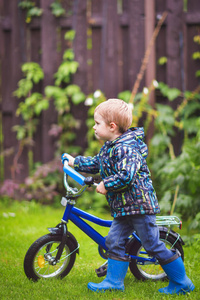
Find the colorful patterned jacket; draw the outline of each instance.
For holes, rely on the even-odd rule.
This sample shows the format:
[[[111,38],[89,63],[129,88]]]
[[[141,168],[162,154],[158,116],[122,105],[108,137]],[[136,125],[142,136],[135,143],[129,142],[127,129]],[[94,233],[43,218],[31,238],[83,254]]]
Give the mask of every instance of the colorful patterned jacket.
[[[92,157],[76,156],[74,163],[74,167],[76,171],[94,174],[99,172],[106,188],[107,192],[106,197],[111,209],[111,215],[114,217],[118,217],[126,215],[143,214],[155,214],[160,212],[156,194],[150,178],[150,173],[146,163],[146,158],[148,154],[148,150],[146,145],[143,141],[144,137],[144,131],[142,127],[140,128],[130,128],[129,130],[113,141],[109,141],[105,142],[98,155]]]

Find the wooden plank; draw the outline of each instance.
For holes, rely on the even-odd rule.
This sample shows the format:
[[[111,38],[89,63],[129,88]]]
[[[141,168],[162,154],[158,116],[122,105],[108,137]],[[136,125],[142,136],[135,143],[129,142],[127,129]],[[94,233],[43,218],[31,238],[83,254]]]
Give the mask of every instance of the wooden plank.
[[[11,5],[6,1],[4,1],[4,10],[3,14],[5,15],[7,20],[11,20],[11,26],[5,26],[3,29],[3,42],[4,46],[3,61],[3,68],[4,76],[2,76],[2,95],[3,125],[4,144],[3,146],[4,150],[12,148],[14,151],[13,156],[4,159],[4,164],[5,178],[11,178],[11,167],[13,163],[13,159],[15,155],[17,155],[19,149],[18,146],[18,142],[16,139],[16,134],[12,132],[12,127],[20,122],[20,120],[16,118],[15,113],[18,104],[18,100],[13,97],[13,92],[17,87],[17,83],[21,76],[21,72],[20,68],[22,55],[22,49],[20,49],[21,45],[20,41],[20,27],[18,5],[16,2]],[[23,167],[23,172],[19,173],[15,173],[15,179],[20,181],[27,175],[28,169],[26,157],[26,151],[24,151],[18,161]]]
[[[118,69],[117,65],[118,61],[118,33],[119,25],[118,27],[117,5],[117,1],[113,0],[108,1],[108,3],[104,1],[104,9],[106,9],[106,17],[105,22],[102,29],[103,30],[102,39],[103,50],[101,56],[103,66],[101,82],[102,88],[101,88],[104,92],[107,98],[117,97],[118,89]]]
[[[187,11],[190,12],[197,13],[195,12],[200,11],[200,5],[199,0],[188,0],[187,3]],[[199,21],[198,22],[199,24]]]
[[[131,0],[133,1],[129,1],[129,33],[128,46],[129,54],[128,52],[129,67],[127,71],[128,71],[129,77],[129,86],[131,90],[134,84],[141,65],[144,54],[144,5],[143,1],[135,0]],[[140,88],[140,92],[144,85],[144,79],[141,83]]]
[[[87,17],[86,13],[87,9],[87,0],[82,0],[81,2],[77,2],[77,6],[73,8],[76,13],[73,17],[72,24],[73,28],[76,32],[76,36],[73,45],[75,56],[76,61],[78,61],[79,65],[78,71],[74,76],[74,83],[80,86],[81,90],[85,93],[88,94],[87,71]],[[76,120],[79,120],[80,126],[75,132],[78,137],[75,141],[74,144],[85,148],[87,143],[86,137],[87,127],[85,121],[87,117],[87,112],[85,107],[83,103],[78,106],[80,107],[72,105],[72,113]]]
[[[168,56],[167,55],[166,50],[166,26],[162,26],[162,27],[156,40],[156,62],[155,60],[156,68],[156,80],[159,81],[167,83],[166,82],[166,64],[161,65],[159,64],[158,63],[159,58]]]
[[[199,7],[199,11],[189,12],[185,13],[185,22],[188,24],[195,25],[200,23],[200,9]]]
[[[94,92],[96,90],[101,88],[100,81],[101,72],[100,74],[101,67],[101,58],[100,60],[101,54],[101,46],[102,48],[101,42],[102,36],[102,32],[101,28],[96,27],[92,27],[92,51],[91,55],[92,63],[92,75],[91,73],[92,82],[91,84],[92,90],[90,90],[90,92]]]
[[[57,71],[56,52],[56,27],[57,25],[55,16],[53,16],[49,8],[50,4],[54,2],[53,0],[45,1],[47,0],[41,0],[41,7],[43,10],[43,14],[41,20],[41,48],[42,50],[41,63],[45,76],[43,82],[43,87],[54,84],[53,74]],[[50,161],[53,157],[54,151],[55,149],[54,140],[48,133],[50,129],[52,124],[56,122],[57,118],[52,101],[48,110],[43,112],[42,117],[42,137],[41,144],[37,146],[41,147],[42,155],[42,160],[44,163]]]
[[[181,73],[183,66],[181,59],[181,55],[180,40],[183,33],[182,19],[183,15],[183,1],[181,0],[176,1],[174,0],[167,0],[167,5],[169,10],[167,18],[167,27],[166,36],[167,44],[166,42],[167,52],[167,59],[168,57],[167,66],[167,84],[171,87],[175,87],[182,90],[183,89]]]
[[[186,68],[185,73],[186,79],[185,81],[186,89],[191,91],[195,89],[199,84],[199,79],[195,76],[195,72],[198,70],[200,70],[200,62],[197,58],[197,60],[193,60],[192,58],[192,54],[195,52],[200,51],[200,48],[198,44],[194,42],[193,37],[199,35],[199,28],[195,25],[193,26],[187,26],[185,30],[186,30],[185,34],[186,36],[185,41],[186,39],[185,45],[186,49],[185,58]]]
[[[167,2],[165,1],[155,0],[155,9],[156,13],[160,12],[164,12],[165,11],[167,7],[165,6],[167,6]]]
[[[168,13],[167,20],[166,40],[167,40],[166,46],[167,48],[167,74],[166,83],[171,87],[175,87],[183,91],[185,90],[184,83],[184,73],[183,50],[182,44],[183,34],[183,0],[174,1],[176,0],[167,0]],[[171,139],[173,144],[175,155],[177,155],[180,153],[181,149],[182,134],[177,130],[175,130],[175,137]],[[175,109],[181,103],[182,99],[178,98],[172,102],[170,102],[170,106]],[[179,139],[176,137],[179,136]]]

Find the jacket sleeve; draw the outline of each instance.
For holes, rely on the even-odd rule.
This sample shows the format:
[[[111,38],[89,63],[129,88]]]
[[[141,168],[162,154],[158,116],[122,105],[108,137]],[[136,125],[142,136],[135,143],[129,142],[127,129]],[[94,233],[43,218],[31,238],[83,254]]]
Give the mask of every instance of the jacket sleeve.
[[[120,146],[122,147],[117,147],[113,152],[111,159],[112,163],[112,175],[107,177],[103,179],[104,183],[106,189],[112,191],[122,191],[128,189],[132,184],[135,180],[137,173],[140,169],[143,159],[141,155],[133,148],[128,146]]]
[[[82,172],[94,174],[99,173],[99,155],[95,155],[97,156],[91,157],[78,156],[75,158],[74,165],[74,169],[79,172]]]

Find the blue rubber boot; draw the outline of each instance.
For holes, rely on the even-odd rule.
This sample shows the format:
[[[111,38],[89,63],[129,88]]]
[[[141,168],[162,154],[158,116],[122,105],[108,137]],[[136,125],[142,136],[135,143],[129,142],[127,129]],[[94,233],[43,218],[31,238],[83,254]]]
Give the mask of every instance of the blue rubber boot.
[[[185,270],[185,269],[181,256],[179,256],[179,257],[167,264],[161,265],[163,269],[167,275],[169,279],[169,284],[167,287],[159,289],[159,292],[167,294],[177,294],[177,295],[181,294],[185,294],[194,290],[195,287],[191,280],[187,277]]]
[[[88,285],[88,289],[89,289],[96,292],[103,292],[106,290],[124,290],[124,279],[126,275],[128,269],[129,263],[128,261],[121,261],[108,258],[108,266],[106,278],[100,283],[95,283],[89,282]]]

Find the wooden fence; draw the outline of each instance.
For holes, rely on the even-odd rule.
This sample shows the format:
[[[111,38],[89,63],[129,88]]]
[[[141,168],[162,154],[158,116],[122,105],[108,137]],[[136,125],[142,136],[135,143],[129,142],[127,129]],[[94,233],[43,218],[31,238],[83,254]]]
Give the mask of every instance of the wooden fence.
[[[188,89],[193,90],[199,84],[194,72],[200,69],[200,63],[192,59],[192,53],[199,50],[197,44],[193,42],[193,37],[200,34],[200,9],[199,0],[192,0],[186,1],[178,0],[66,0],[61,2],[66,11],[65,17],[55,18],[50,9],[50,5],[56,0],[36,0],[36,5],[43,9],[42,17],[34,18],[28,25],[25,21],[25,13],[18,5],[20,1],[16,0],[0,0],[0,68],[1,72],[0,87],[1,124],[0,131],[1,151],[11,150],[11,155],[1,159],[1,178],[11,178],[11,166],[13,162],[13,158],[19,149],[15,134],[11,128],[20,122],[16,117],[15,113],[19,101],[13,96],[13,92],[17,87],[17,83],[21,78],[21,64],[27,61],[33,61],[39,63],[44,71],[45,77],[40,87],[42,93],[45,86],[53,83],[53,76],[61,62],[63,51],[65,47],[64,35],[67,30],[73,29],[77,32],[74,44],[75,57],[79,64],[79,68],[74,77],[74,82],[80,86],[84,93],[88,94],[98,89],[102,90],[107,98],[116,97],[119,92],[132,89],[137,77],[145,52],[148,46],[157,23],[164,12],[167,12],[167,17],[152,48],[151,54],[145,75],[138,90],[148,85],[155,78],[166,83],[171,87],[176,87],[182,90]],[[34,161],[48,162],[53,158],[55,141],[48,134],[51,124],[55,122],[57,117],[52,107],[41,115],[40,126],[35,138]],[[86,143],[85,137],[86,129],[85,122],[86,110],[82,105],[79,110],[75,112],[75,117],[82,120],[81,132],[78,139],[80,145],[85,147]],[[20,158],[23,168],[17,176],[18,181],[28,175],[27,154],[24,150]],[[167,57],[167,65],[158,65],[157,61],[161,57]],[[91,39],[92,48],[87,45],[88,39]],[[152,101],[160,101],[158,94]]]

